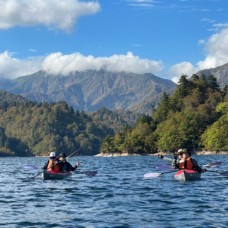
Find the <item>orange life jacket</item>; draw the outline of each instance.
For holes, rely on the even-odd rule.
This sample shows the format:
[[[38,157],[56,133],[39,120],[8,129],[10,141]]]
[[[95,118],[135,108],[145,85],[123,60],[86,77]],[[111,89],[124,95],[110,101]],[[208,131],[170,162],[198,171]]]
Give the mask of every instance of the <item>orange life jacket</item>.
[[[186,159],[182,158],[179,162],[179,169],[186,169],[193,170],[193,164],[191,158],[190,157]]]
[[[60,166],[57,162],[57,159],[50,159],[47,167],[47,170],[53,170],[57,172],[61,171],[60,170]]]

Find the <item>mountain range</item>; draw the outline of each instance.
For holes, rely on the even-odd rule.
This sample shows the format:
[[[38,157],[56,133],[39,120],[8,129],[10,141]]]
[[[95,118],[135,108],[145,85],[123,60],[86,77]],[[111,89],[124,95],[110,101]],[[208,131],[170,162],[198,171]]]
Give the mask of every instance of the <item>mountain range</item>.
[[[93,112],[103,107],[105,107],[111,110],[123,110],[138,113],[148,114],[153,106],[156,106],[164,92],[170,95],[177,85],[170,80],[158,77],[150,73],[142,74],[137,74],[125,72],[111,72],[103,70],[97,71],[90,70],[90,71],[72,73],[66,76],[60,75],[54,76],[42,71],[33,74],[20,77],[12,80],[6,79],[0,79],[0,89],[19,95],[32,101],[43,102],[52,102],[65,101],[76,110],[83,110],[89,112]],[[228,64],[214,68],[202,70],[196,73],[198,75],[204,74],[206,77],[210,75],[215,76],[220,87],[223,88],[228,84]]]
[[[95,111],[103,107],[105,107],[111,110],[128,110],[141,113],[147,112],[153,106],[157,104],[163,92],[170,94],[175,88],[177,85],[170,80],[160,78],[152,74],[136,74],[123,72],[119,73],[103,71],[94,71],[78,72],[65,76],[55,76],[47,74],[46,72],[40,71],[34,74],[17,78],[13,80],[7,80],[5,79],[0,82],[0,89],[16,94],[20,95],[32,101],[44,102],[45,101],[50,102],[65,101],[75,109],[91,112]]]

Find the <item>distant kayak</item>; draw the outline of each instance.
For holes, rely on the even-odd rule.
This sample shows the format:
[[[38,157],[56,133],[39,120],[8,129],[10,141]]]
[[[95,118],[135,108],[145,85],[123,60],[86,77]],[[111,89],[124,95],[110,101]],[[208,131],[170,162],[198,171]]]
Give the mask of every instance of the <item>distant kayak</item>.
[[[185,169],[186,170],[181,170],[177,171],[174,175],[174,178],[179,181],[187,181],[200,180],[201,178],[201,173],[198,172],[193,170],[189,170]]]
[[[50,171],[44,170],[42,174],[42,179],[45,180],[59,180],[64,179],[70,176],[71,176],[72,173],[70,172],[57,172],[52,170]]]

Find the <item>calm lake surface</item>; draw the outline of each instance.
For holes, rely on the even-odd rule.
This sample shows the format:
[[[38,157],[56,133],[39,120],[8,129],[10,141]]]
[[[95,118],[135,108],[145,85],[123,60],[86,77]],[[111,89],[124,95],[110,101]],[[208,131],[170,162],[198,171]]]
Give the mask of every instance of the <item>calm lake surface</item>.
[[[68,160],[73,164],[77,161],[81,161],[80,171],[91,170],[99,171],[95,177],[89,177],[84,175],[74,174],[68,179],[55,181],[43,181],[39,176],[31,178],[41,171],[41,168],[48,158],[0,158],[2,169],[0,176],[0,227],[86,227],[90,228],[97,227],[135,227],[139,228],[149,227],[197,227],[201,228],[216,227],[228,227],[228,179],[216,173],[209,172],[202,174],[202,180],[187,183],[175,181],[172,173],[163,175],[153,179],[144,179],[143,174],[151,172],[166,172],[167,170],[157,170],[156,165],[165,163],[154,156],[135,156],[131,157],[75,157]],[[192,156],[202,165],[222,160],[222,166],[215,168],[209,170],[228,170],[228,155],[209,155],[205,156]]]

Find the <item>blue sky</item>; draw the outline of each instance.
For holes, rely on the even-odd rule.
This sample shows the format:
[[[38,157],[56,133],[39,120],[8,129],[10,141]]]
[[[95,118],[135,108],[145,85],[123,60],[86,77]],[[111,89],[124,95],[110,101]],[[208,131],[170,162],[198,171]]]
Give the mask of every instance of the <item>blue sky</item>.
[[[43,70],[54,75],[60,74],[65,75],[72,72],[90,69],[104,69],[112,71],[130,71],[136,73],[152,73],[163,78],[171,79],[177,82],[180,75],[185,74],[189,75],[201,69],[217,67],[228,62],[228,0],[79,0],[0,0],[0,77],[12,78],[33,73],[39,70]]]

